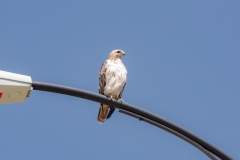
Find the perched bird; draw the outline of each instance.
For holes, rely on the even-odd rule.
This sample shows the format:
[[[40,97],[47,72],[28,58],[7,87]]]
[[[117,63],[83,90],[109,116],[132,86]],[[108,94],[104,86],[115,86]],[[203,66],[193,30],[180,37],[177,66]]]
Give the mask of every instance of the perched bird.
[[[112,99],[123,101],[122,99],[121,99],[124,88],[126,84],[127,76],[127,72],[126,68],[122,62],[121,58],[125,55],[125,52],[121,50],[113,50],[109,55],[108,59],[103,63],[101,69],[100,68],[99,81],[99,93],[104,95]],[[105,120],[106,119],[110,118],[115,109],[113,106],[111,106],[104,104],[100,104],[100,107],[98,115],[98,122],[102,124]]]

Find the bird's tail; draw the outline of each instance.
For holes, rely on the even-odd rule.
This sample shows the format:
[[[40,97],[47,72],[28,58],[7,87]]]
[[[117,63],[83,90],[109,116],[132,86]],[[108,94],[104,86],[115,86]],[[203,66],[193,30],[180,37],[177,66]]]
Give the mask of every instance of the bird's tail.
[[[111,106],[110,107],[110,111],[108,112],[107,119],[109,119],[114,111],[115,111],[115,108]]]
[[[109,108],[109,106],[104,104],[101,104],[100,107],[98,115],[98,122],[101,124],[104,122],[107,117]]]

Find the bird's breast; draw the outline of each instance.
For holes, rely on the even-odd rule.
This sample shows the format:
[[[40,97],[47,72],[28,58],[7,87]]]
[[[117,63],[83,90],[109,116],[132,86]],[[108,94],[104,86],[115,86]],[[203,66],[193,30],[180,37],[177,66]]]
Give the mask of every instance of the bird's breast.
[[[106,84],[104,92],[105,95],[109,95],[118,96],[120,93],[126,82],[127,78],[127,71],[124,65],[121,61],[117,62],[109,62],[107,67],[106,68],[106,74],[105,72],[106,80]]]

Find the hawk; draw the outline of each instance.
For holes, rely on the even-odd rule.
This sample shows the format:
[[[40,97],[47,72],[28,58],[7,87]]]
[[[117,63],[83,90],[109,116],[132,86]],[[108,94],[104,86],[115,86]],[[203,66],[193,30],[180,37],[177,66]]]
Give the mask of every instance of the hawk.
[[[124,88],[126,84],[127,76],[127,71],[121,59],[125,54],[126,53],[122,50],[113,50],[109,55],[108,59],[103,63],[101,69],[100,68],[99,81],[99,93],[113,99],[124,101],[121,99]],[[106,119],[110,118],[115,109],[113,106],[111,106],[104,104],[100,104],[100,107],[98,115],[98,122],[102,124],[105,120]]]

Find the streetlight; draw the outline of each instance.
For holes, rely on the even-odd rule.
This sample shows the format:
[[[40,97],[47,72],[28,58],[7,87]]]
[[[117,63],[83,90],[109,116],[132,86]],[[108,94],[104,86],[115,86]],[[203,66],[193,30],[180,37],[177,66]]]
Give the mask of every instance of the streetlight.
[[[157,115],[151,113],[133,105],[123,102],[116,101],[108,98],[105,96],[91,92],[75,88],[60,85],[38,82],[32,81],[31,77],[3,71],[0,71],[0,103],[11,103],[22,102],[29,96],[32,89],[37,90],[51,92],[73,96],[86,99],[93,101],[110,105],[115,107],[119,109],[119,112],[137,118],[141,121],[144,121],[160,128],[182,139],[196,147],[212,160],[216,160],[216,157],[226,160],[231,160],[232,158],[225,153],[209,143],[192,133],[169,121]]]

